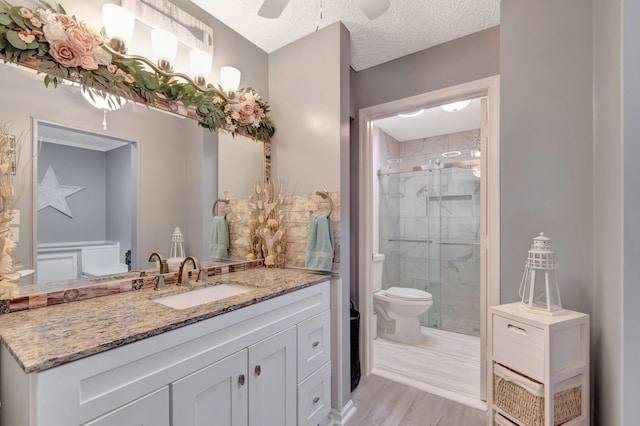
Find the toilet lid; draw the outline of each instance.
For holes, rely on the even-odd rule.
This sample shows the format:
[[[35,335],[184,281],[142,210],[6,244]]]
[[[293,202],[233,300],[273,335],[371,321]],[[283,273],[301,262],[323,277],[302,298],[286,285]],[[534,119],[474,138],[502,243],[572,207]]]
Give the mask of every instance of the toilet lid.
[[[420,290],[412,288],[396,287],[391,287],[386,290],[386,295],[390,297],[399,299],[408,300],[422,300],[420,301],[432,300],[432,296],[430,293]]]

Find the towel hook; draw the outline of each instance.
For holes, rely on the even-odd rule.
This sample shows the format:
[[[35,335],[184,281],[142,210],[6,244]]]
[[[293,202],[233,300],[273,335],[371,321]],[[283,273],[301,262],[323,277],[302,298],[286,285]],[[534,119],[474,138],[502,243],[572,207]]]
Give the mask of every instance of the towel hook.
[[[332,199],[331,199],[327,190],[319,190],[315,192],[315,194],[327,200],[330,206],[329,212],[326,217],[330,217],[332,213],[334,207]],[[313,210],[310,210],[310,214],[313,214]]]
[[[227,198],[221,199],[216,200],[213,205],[212,210],[212,214],[214,217],[217,216],[218,210],[218,203],[221,202],[225,203],[227,205],[229,204],[230,200],[228,197]],[[226,219],[226,212],[224,216]]]

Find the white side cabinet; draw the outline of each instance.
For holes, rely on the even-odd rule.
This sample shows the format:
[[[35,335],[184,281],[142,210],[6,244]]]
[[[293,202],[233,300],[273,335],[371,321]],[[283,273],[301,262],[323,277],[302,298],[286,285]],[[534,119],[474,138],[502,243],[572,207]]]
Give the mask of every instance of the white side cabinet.
[[[519,307],[520,302],[490,307],[491,332],[490,377],[493,391],[489,396],[491,412],[491,424],[542,425],[553,425],[556,417],[562,425],[589,425],[589,315],[566,310],[564,314],[553,316],[525,312]]]
[[[330,412],[331,367],[330,346],[329,282],[324,282],[181,328],[40,372],[25,374],[3,344],[0,350],[2,401],[0,424],[15,426],[66,426],[71,425],[114,426],[194,426],[198,425],[243,426],[313,426],[325,422]]]

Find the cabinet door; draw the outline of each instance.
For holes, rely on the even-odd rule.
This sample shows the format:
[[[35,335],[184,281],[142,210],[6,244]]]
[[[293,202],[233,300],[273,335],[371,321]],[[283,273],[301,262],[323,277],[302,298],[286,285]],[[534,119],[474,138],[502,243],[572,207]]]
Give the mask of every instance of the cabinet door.
[[[172,424],[182,426],[198,426],[215,424],[217,426],[244,426],[248,424],[247,416],[248,378],[246,374],[247,364],[247,350],[245,349],[219,361],[177,381],[172,384]]]
[[[169,426],[169,392],[168,385],[156,391],[87,423],[85,426]]]
[[[297,368],[296,339],[296,329],[294,325],[286,330],[249,347],[249,373],[250,377],[249,398],[249,425],[254,426],[294,426],[296,422],[297,405],[296,392],[297,388],[296,373]]]

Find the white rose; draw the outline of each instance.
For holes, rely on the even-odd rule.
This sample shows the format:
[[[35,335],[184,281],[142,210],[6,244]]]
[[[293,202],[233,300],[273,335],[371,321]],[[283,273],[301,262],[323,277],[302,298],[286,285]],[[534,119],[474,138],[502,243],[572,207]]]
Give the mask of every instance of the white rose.
[[[59,41],[66,40],[67,37],[64,28],[60,24],[56,22],[51,23],[47,24],[43,27],[43,32],[47,41],[50,43],[55,41]]]
[[[105,66],[111,64],[112,60],[112,58],[111,54],[102,47],[98,46],[93,50],[93,54],[97,61],[99,65],[103,65]]]

